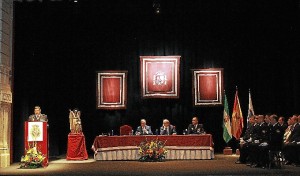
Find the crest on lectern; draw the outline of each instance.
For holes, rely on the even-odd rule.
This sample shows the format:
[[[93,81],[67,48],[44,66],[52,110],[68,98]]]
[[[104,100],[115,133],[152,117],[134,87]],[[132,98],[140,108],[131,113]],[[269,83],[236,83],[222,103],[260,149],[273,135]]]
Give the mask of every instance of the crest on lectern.
[[[43,122],[28,122],[28,141],[43,141]]]

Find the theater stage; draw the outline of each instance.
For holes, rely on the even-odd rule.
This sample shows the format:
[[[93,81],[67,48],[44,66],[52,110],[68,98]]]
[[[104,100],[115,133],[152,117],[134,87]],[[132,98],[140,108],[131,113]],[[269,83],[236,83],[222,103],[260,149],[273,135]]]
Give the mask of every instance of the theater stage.
[[[300,175],[300,167],[286,166],[282,169],[271,169],[251,168],[245,165],[235,164],[237,158],[236,154],[231,156],[220,154],[216,154],[214,160],[175,160],[160,162],[149,162],[127,161],[95,161],[91,155],[88,160],[80,161],[66,161],[65,156],[54,158],[50,158],[50,163],[47,168],[31,169],[18,169],[20,163],[15,163],[7,168],[0,168],[0,175],[158,175],[162,176],[167,175]]]

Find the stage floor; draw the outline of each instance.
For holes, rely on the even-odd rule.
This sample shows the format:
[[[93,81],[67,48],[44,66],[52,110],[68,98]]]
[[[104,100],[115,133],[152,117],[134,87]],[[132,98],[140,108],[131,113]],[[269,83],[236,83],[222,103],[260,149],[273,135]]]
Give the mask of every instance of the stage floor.
[[[161,162],[150,162],[128,161],[95,161],[91,155],[88,160],[78,161],[67,161],[64,156],[54,158],[50,158],[50,162],[48,168],[28,169],[19,169],[19,163],[15,163],[6,168],[0,168],[0,175],[107,175],[157,175],[161,176],[168,175],[236,175],[300,175],[300,167],[290,166],[286,166],[282,169],[271,169],[251,168],[248,166],[234,163],[238,156],[234,155],[230,155],[216,154],[214,160],[173,160]]]

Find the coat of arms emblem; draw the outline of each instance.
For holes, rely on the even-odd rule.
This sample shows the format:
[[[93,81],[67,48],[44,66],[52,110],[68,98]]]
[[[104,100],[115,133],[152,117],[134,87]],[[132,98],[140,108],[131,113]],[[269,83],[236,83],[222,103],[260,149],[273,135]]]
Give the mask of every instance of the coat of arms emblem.
[[[30,132],[31,135],[35,142],[37,139],[38,138],[39,138],[41,134],[40,127],[37,125],[33,125]]]
[[[166,85],[167,83],[167,78],[165,73],[160,71],[156,72],[153,76],[153,85]]]

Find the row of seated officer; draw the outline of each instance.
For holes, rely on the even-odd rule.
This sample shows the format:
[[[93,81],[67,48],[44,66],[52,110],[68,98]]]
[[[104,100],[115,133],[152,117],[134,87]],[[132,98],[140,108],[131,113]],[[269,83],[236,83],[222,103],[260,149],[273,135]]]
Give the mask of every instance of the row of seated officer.
[[[262,115],[253,116],[249,118],[249,124],[246,130],[244,136],[240,140],[240,157],[236,163],[238,164],[243,163],[248,165],[251,167],[260,167],[264,168],[268,165],[270,168],[272,161],[270,160],[274,157],[270,156],[271,152],[283,153],[282,158],[288,162],[293,163],[298,166],[300,159],[299,155],[300,143],[299,145],[300,137],[300,126],[298,122],[299,116],[295,115],[289,118],[288,123],[289,126],[287,127],[278,123],[278,116],[274,114],[266,117]]]
[[[192,119],[192,123],[188,125],[187,134],[204,134],[205,132],[203,125],[198,123],[198,117],[193,117]],[[169,123],[171,122],[167,119],[165,119],[163,120],[163,124],[160,128],[160,130],[159,134],[162,135],[175,135],[177,134],[176,129],[177,128],[173,125]],[[148,126],[145,119],[141,119],[140,122],[140,126],[138,126],[136,130],[135,135],[153,135],[153,133],[151,129],[151,126]],[[159,133],[157,132],[156,132],[157,134]]]

